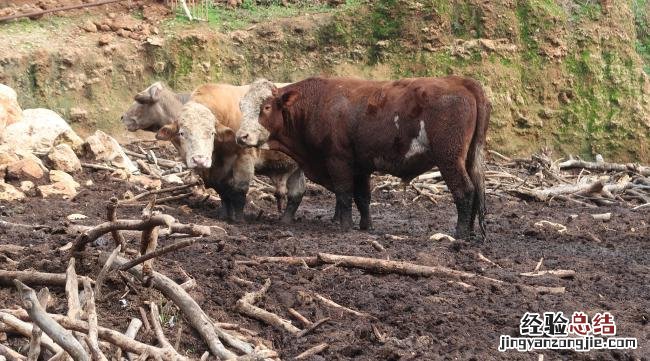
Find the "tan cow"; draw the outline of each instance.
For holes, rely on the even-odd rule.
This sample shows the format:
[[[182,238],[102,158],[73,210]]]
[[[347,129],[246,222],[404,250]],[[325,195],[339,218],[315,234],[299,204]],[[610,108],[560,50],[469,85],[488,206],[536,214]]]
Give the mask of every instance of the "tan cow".
[[[188,167],[194,169],[200,174],[207,186],[214,188],[220,194],[229,219],[238,221],[242,218],[246,195],[251,180],[255,173],[269,176],[276,187],[276,195],[279,211],[283,197],[287,199],[287,205],[281,218],[282,222],[291,222],[300,203],[305,190],[305,181],[304,174],[295,161],[282,153],[265,149],[242,148],[236,144],[235,134],[241,122],[241,113],[239,109],[239,101],[248,90],[248,86],[235,86],[223,84],[207,84],[199,87],[191,94],[190,101],[185,104],[175,122],[164,126],[157,132],[157,139],[173,141]]]

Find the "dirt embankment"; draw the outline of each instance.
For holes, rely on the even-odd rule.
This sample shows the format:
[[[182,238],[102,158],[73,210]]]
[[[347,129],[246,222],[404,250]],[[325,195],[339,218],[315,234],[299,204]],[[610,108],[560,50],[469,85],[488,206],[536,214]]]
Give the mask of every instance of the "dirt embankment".
[[[613,5],[609,2],[543,1],[492,2],[465,0],[457,3],[384,0],[365,4],[326,6],[299,16],[301,10],[281,10],[270,20],[259,21],[259,14],[269,14],[277,8],[256,7],[252,10],[214,10],[208,23],[199,22],[192,25],[170,15],[154,1],[133,2],[132,9],[99,8],[76,12],[74,16],[46,17],[35,22],[25,21],[3,26],[0,42],[9,50],[1,55],[0,81],[18,89],[22,104],[53,108],[80,126],[115,127],[131,96],[155,80],[164,80],[179,90],[187,90],[205,81],[244,83],[261,76],[280,81],[295,81],[314,74],[347,75],[380,78],[457,74],[475,77],[485,85],[493,105],[489,146],[508,154],[525,153],[545,148],[589,156],[599,153],[614,161],[650,161],[650,81],[646,70],[650,40],[643,24],[648,24],[648,2],[636,0]]]

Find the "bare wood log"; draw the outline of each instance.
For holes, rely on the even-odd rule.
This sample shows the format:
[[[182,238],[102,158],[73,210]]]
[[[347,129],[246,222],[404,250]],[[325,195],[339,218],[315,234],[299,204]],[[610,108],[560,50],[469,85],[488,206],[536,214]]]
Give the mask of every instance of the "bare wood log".
[[[292,308],[289,308],[288,311],[291,315],[299,321],[301,322],[304,327],[309,327],[313,325],[313,323],[304,316],[301,314],[296,310]]]
[[[133,260],[123,265],[119,270],[125,271],[137,265],[150,259],[155,258],[168,253],[174,251],[178,250],[196,243],[197,239],[193,237],[193,239],[184,240],[162,248],[150,253],[148,253]]]
[[[0,355],[4,356],[5,357],[10,361],[26,361],[27,359],[25,356],[12,349],[5,345],[1,343],[0,344]]]
[[[370,317],[374,318],[374,316],[369,315],[369,314],[357,311],[341,305],[317,293],[313,293],[314,297],[322,303],[326,305],[352,314],[361,317]]]
[[[134,340],[136,336],[142,325],[143,324],[141,320],[137,318],[133,318],[130,322],[125,333],[125,336],[130,338]],[[127,358],[128,356],[129,360],[134,361],[137,357],[137,355],[132,353],[127,353]],[[122,359],[118,357],[117,360],[118,360]]]
[[[241,352],[249,354],[255,350],[253,346],[234,337],[220,328],[216,327],[207,315],[182,287],[167,277],[159,273],[154,271],[152,275],[152,287],[157,289],[178,306],[194,329],[200,334],[213,354],[221,358],[226,359],[235,357],[236,355],[224,347],[219,338],[223,339],[227,343]],[[140,266],[136,266],[127,271],[142,282],[144,276]],[[127,260],[118,256],[113,264],[118,268],[125,264]]]
[[[148,332],[152,331],[152,329],[148,320],[147,314],[146,314],[145,310],[141,307],[139,307],[139,312],[141,316],[145,327],[145,331]]]
[[[644,176],[650,176],[650,167],[640,165],[631,163],[623,164],[604,162],[589,162],[575,159],[571,159],[560,163],[558,165],[560,169],[582,168],[592,170],[610,172],[608,171],[627,172],[632,172],[640,174]]]
[[[50,273],[31,271],[14,271],[0,270],[0,285],[7,286],[12,285],[13,280],[17,279],[26,284],[34,286],[42,285],[45,286],[65,286],[66,282],[66,274]],[[80,279],[88,278],[81,275]],[[89,279],[92,284],[93,281]]]
[[[40,355],[41,351],[41,342],[42,332],[37,325],[33,325],[32,330],[28,355],[28,361],[37,361]],[[45,287],[38,292],[37,297],[39,303],[46,312],[50,298],[49,291],[47,287]]]
[[[300,360],[305,359],[322,352],[328,348],[330,344],[326,343],[322,343],[320,344],[315,346],[307,350],[295,357],[295,360]]]
[[[521,276],[532,277],[537,277],[546,275],[550,275],[557,276],[561,278],[572,278],[574,277],[576,273],[574,270],[569,270],[560,269],[556,270],[546,270],[530,272],[520,273]]]
[[[116,213],[118,205],[118,201],[116,197],[111,197],[111,198],[107,207],[107,220],[110,222],[114,222],[118,219]],[[112,236],[115,242],[115,246],[120,245],[123,250],[126,246],[126,241],[124,237],[120,231],[116,229],[111,231]]]
[[[68,302],[68,309],[67,316],[75,319],[81,319],[81,307],[80,303],[78,290],[79,288],[79,284],[75,269],[75,258],[71,257],[66,272],[66,284],[65,289],[66,295]]]
[[[347,267],[359,268],[378,273],[394,273],[412,276],[428,277],[437,276],[444,276],[453,278],[468,279],[479,279],[487,281],[491,283],[502,284],[502,281],[487,277],[468,272],[455,270],[441,266],[425,266],[399,261],[395,261],[353,256],[337,255],[322,253],[318,253],[318,259],[325,263],[336,264],[340,266]]]
[[[98,323],[96,310],[94,293],[90,282],[84,281],[83,283],[86,300],[86,313],[89,327],[88,336],[88,345],[91,351],[94,360],[107,361],[106,356],[102,352],[99,346],[98,335]]]
[[[266,278],[264,285],[260,290],[243,294],[245,295],[236,302],[236,307],[239,312],[248,316],[262,321],[277,328],[284,330],[292,334],[298,334],[301,330],[296,327],[288,320],[282,318],[275,314],[253,305],[269,290],[271,284],[271,280]]]
[[[10,222],[2,220],[0,220],[0,228],[10,228],[15,227],[20,228],[24,228],[37,229],[35,230],[42,229],[49,229],[52,227],[45,225],[36,225],[17,223]]]
[[[318,259],[318,257],[267,257],[253,256],[252,259],[257,262],[261,264],[262,263],[284,263],[290,265],[295,265],[299,266],[305,264],[311,267],[317,266],[322,264]]]
[[[81,252],[86,244],[92,242],[104,234],[116,230],[135,230],[142,231],[157,226],[164,226],[169,227],[172,233],[176,233],[187,234],[193,236],[207,236],[211,234],[210,227],[191,224],[186,224],[176,223],[173,217],[166,215],[155,215],[145,220],[118,220],[114,222],[106,222],[87,230],[78,236],[72,249],[72,252]]]
[[[101,294],[101,288],[106,277],[111,268],[112,264],[119,253],[121,249],[121,245],[118,245],[111,253],[106,262],[103,266],[98,275],[95,287],[95,297],[101,300],[102,295]]]
[[[179,285],[186,291],[188,291],[195,287],[196,287],[197,283],[195,279],[190,279],[181,284]]]
[[[522,194],[536,199],[543,202],[548,200],[553,197],[562,196],[573,194],[587,194],[600,192],[604,186],[603,182],[599,180],[595,182],[575,185],[562,185],[540,190],[536,189],[529,189],[517,188],[508,190],[516,194]]]
[[[23,306],[27,311],[31,319],[55,342],[59,345],[76,361],[90,361],[90,358],[81,345],[70,332],[65,329],[55,321],[43,310],[38,301],[35,291],[16,279],[15,284],[22,298]]]
[[[330,319],[331,318],[327,317],[313,323],[303,330],[296,335],[297,339],[303,337],[312,332],[323,324],[330,320]]]
[[[485,256],[480,252],[477,255],[478,259],[487,263],[493,266],[499,268],[503,268]]]
[[[534,273],[537,272],[541,269],[542,265],[543,265],[544,257],[541,257],[537,264],[536,265],[533,271]]]
[[[34,326],[27,322],[22,321],[14,315],[4,311],[0,313],[0,322],[5,324],[17,333],[25,337],[31,337],[33,330]],[[40,345],[53,353],[58,353],[64,350],[59,346],[46,334],[40,336]]]
[[[152,357],[156,359],[184,361],[190,361],[190,359],[184,356],[172,353],[168,350],[142,343],[127,336],[117,331],[100,326],[98,326],[98,336],[100,339],[108,342],[127,351],[139,354],[146,352]],[[89,327],[87,322],[80,320],[75,320],[63,315],[55,314],[46,314],[66,329],[84,333],[88,333]],[[26,319],[30,317],[23,309],[17,312],[17,317]]]
[[[157,305],[153,302],[149,303],[150,310],[150,314],[152,321],[153,329],[157,339],[159,343],[162,348],[169,348],[173,349],[173,347],[164,334],[162,327],[160,323],[160,316]]]

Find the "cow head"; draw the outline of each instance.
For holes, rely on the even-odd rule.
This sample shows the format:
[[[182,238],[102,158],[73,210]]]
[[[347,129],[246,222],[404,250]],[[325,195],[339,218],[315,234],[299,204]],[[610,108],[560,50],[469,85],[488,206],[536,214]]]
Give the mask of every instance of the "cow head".
[[[170,124],[163,126],[157,133],[156,138],[160,140],[169,140],[177,146],[181,156],[185,161],[188,168],[210,168],[212,164],[212,157],[217,129],[217,122],[215,117],[211,111],[203,105],[193,101],[190,101],[183,106],[178,120]]]
[[[252,147],[259,147],[268,141],[271,132],[278,131],[281,129],[283,122],[283,111],[288,109],[298,98],[298,93],[290,90],[286,91],[281,94],[277,87],[269,81],[264,79],[260,79],[251,84],[249,90],[240,101],[240,109],[242,113],[242,121],[239,129],[236,134],[237,143],[243,146]]]
[[[171,114],[169,102],[176,101],[173,93],[160,82],[156,82],[143,91],[137,94],[134,98],[135,102],[131,106],[121,117],[123,123],[129,131],[135,131],[139,129],[154,131],[158,130],[162,126],[171,123],[176,114]],[[178,100],[177,109],[182,106]]]

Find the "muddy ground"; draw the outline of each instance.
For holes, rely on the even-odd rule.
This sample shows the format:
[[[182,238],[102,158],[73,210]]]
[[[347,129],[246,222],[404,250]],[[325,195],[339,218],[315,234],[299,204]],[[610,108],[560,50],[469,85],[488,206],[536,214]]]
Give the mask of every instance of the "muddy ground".
[[[259,332],[262,338],[270,340],[283,359],[288,359],[319,343],[328,341],[330,348],[312,360],[537,360],[537,354],[497,351],[499,334],[518,335],[520,317],[526,312],[564,311],[567,315],[575,311],[595,312],[609,311],[615,316],[618,336],[638,338],[640,348],[633,351],[587,352],[544,352],[545,360],[648,360],[650,331],[650,249],[649,210],[634,212],[619,206],[588,209],[562,203],[529,203],[489,193],[489,240],[484,243],[428,240],[436,232],[451,232],[456,214],[448,193],[440,195],[437,205],[423,199],[413,203],[414,192],[395,189],[374,191],[373,200],[374,231],[342,233],[330,220],[334,204],[333,196],[317,187],[310,187],[294,225],[277,224],[273,202],[252,199],[256,205],[247,205],[248,222],[231,226],[216,219],[216,210],[209,206],[177,202],[166,211],[183,222],[224,226],[229,236],[216,235],[156,261],[155,268],[179,282],[185,281],[184,271],[199,283],[190,293],[214,320],[236,323]],[[63,231],[70,222],[65,217],[73,212],[89,216],[79,224],[94,225],[104,221],[106,201],[112,196],[121,197],[132,185],[111,179],[106,171],[86,171],[76,177],[80,183],[94,182],[72,201],[31,197],[21,203],[1,204],[1,220],[21,223],[50,225],[52,230],[0,229],[0,243],[26,246],[25,252],[4,254],[18,263],[0,256],[0,268],[64,272],[68,254],[57,249],[74,239]],[[318,252],[386,258],[428,265],[439,265],[474,272],[507,281],[503,286],[467,281],[478,287],[468,289],[443,279],[371,274],[360,270],[335,267],[306,268],[274,264],[236,265],[234,261],[258,256],[314,255]],[[313,321],[330,316],[331,320],[311,334],[299,339],[235,312],[234,304],[244,293],[259,288],[266,278],[272,279],[272,287],[259,305],[290,320],[287,309],[291,306]],[[125,306],[119,300],[126,286],[115,275],[107,281],[107,297],[98,303],[100,325],[124,330],[145,300],[163,300],[158,291],[140,288],[140,294],[127,293]],[[87,249],[77,273],[95,277],[99,271],[97,254],[111,249],[110,238],[103,238]],[[301,291],[316,292],[345,306],[371,314],[374,318],[361,318],[331,309],[301,296]],[[542,256],[545,269],[572,269],[578,273],[572,280],[553,277],[525,278],[517,274],[531,271]],[[182,320],[184,330],[179,345],[181,352],[198,358],[207,348]],[[519,285],[566,286],[563,295],[537,294]],[[540,219],[566,224],[569,230],[563,234],[533,226]],[[18,299],[13,289],[0,288],[0,307],[15,307]],[[66,303],[63,289],[51,288],[56,293],[55,312],[65,312]],[[119,209],[120,218],[139,218],[140,208]],[[172,326],[167,323],[164,328],[172,343],[177,339],[178,320]],[[594,221],[589,213],[613,212],[610,222]],[[231,275],[255,282],[255,287],[243,287],[230,280]],[[8,343],[17,348],[26,347],[29,340],[10,337]],[[498,268],[476,259],[479,252],[503,268]],[[384,245],[386,252],[379,252],[370,245],[372,239]],[[173,307],[162,308],[165,321],[176,312]],[[155,343],[153,335],[140,332],[139,339]],[[380,341],[373,331],[373,325],[386,338]],[[137,248],[137,240],[129,239],[130,248]],[[160,246],[174,241],[162,238]],[[568,222],[571,214],[577,214],[579,218]]]

